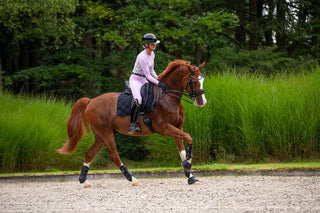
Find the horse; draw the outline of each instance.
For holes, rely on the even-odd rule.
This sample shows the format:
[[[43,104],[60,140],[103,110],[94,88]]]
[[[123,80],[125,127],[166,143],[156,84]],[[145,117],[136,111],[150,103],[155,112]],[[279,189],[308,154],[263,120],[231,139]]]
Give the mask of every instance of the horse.
[[[158,96],[154,102],[153,110],[147,114],[151,121],[153,130],[163,136],[173,137],[181,158],[181,164],[188,180],[188,184],[193,184],[199,180],[191,173],[192,161],[192,139],[190,135],[183,131],[183,125],[185,118],[185,112],[181,101],[184,95],[188,95],[194,105],[201,107],[205,106],[207,102],[204,93],[203,84],[204,78],[199,71],[204,67],[205,62],[198,67],[180,59],[178,59],[169,63],[166,69],[158,75],[158,80],[165,82],[168,86],[168,90],[164,91],[154,84],[152,89],[154,96]],[[106,93],[92,99],[85,97],[78,99],[74,105],[67,124],[68,139],[62,148],[56,150],[61,154],[70,154],[74,153],[81,139],[86,131],[90,132],[90,126],[95,138],[94,142],[86,153],[80,176],[79,181],[86,188],[91,186],[86,179],[90,164],[97,153],[106,145],[109,153],[109,157],[114,164],[119,168],[128,181],[132,182],[132,185],[140,185],[139,181],[129,171],[122,162],[118,154],[115,139],[117,133],[128,135],[128,130],[130,122],[130,116],[117,116],[117,102],[120,92],[112,92]],[[154,133],[148,126],[143,123],[143,116],[140,114],[139,121],[142,132],[136,132],[129,136],[146,136]],[[185,150],[184,141],[186,142],[186,148]]]

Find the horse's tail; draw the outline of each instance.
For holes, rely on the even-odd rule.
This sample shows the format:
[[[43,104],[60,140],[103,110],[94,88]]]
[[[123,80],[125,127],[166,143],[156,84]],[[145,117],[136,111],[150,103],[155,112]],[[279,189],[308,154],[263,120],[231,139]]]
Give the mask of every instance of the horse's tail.
[[[72,110],[71,114],[69,118],[67,127],[68,135],[69,139],[66,141],[68,142],[63,145],[63,147],[57,150],[60,154],[64,154],[66,155],[71,154],[75,152],[78,145],[85,132],[85,131],[90,132],[90,129],[88,124],[85,119],[84,114],[84,112],[90,100],[89,98],[83,98],[79,99],[75,104]]]

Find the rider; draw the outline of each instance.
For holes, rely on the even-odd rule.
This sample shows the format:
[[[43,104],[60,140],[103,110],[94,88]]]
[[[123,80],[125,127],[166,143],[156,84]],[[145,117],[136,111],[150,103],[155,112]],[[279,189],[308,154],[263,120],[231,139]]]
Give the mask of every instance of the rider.
[[[142,41],[144,50],[137,56],[135,64],[131,75],[129,81],[133,96],[134,100],[134,106],[132,107],[130,125],[128,133],[133,134],[136,130],[135,126],[138,120],[140,111],[140,106],[142,102],[142,99],[140,91],[141,87],[147,82],[147,80],[160,87],[164,90],[167,90],[167,86],[166,83],[157,80],[157,75],[154,70],[154,61],[155,55],[153,51],[156,49],[156,45],[160,43],[160,42],[153,33],[147,33],[142,37]]]

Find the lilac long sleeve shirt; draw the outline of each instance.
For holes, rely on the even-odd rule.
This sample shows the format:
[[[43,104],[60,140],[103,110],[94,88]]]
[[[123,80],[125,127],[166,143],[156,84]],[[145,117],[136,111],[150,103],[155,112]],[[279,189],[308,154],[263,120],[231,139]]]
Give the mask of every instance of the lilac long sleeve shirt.
[[[140,92],[141,87],[148,81],[146,80],[148,80],[153,83],[157,85],[158,85],[159,81],[157,79],[157,75],[154,70],[154,62],[155,56],[154,52],[151,52],[151,55],[148,55],[146,50],[142,50],[137,57],[132,73],[132,74],[129,79],[130,86],[133,94],[134,99],[137,99],[140,105],[142,100]]]
[[[137,57],[132,73],[146,76],[143,78],[140,76],[138,76],[140,81],[144,80],[145,83],[147,79],[153,83],[156,84],[158,84],[157,76],[154,70],[154,62],[155,56],[154,52],[151,52],[151,55],[148,55],[146,50],[145,50],[141,52],[140,53]]]

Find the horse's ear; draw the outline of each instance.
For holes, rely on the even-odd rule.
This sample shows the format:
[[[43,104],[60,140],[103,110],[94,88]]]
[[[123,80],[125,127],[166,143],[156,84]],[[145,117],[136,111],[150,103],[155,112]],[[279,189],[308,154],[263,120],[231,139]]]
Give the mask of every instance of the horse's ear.
[[[199,66],[199,70],[201,70],[204,66],[206,62],[204,62]]]

